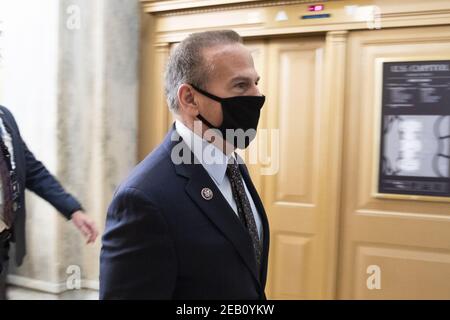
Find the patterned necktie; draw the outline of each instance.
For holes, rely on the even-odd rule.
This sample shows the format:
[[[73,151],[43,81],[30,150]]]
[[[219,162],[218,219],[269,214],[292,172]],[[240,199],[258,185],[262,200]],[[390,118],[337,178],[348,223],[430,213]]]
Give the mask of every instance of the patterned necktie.
[[[246,193],[241,174],[239,170],[238,164],[233,161],[228,164],[226,172],[231,184],[232,191],[233,197],[236,203],[239,217],[246,227],[248,231],[251,238],[254,249],[256,260],[259,269],[261,261],[262,245],[259,237],[257,228],[249,200]]]
[[[2,219],[9,229],[10,227],[11,229],[14,218],[13,215],[13,200],[11,186],[11,178],[9,168],[7,162],[11,160],[5,157],[4,148],[7,148],[2,138],[0,136],[0,177],[2,185],[3,197],[3,206],[2,211],[3,215]]]

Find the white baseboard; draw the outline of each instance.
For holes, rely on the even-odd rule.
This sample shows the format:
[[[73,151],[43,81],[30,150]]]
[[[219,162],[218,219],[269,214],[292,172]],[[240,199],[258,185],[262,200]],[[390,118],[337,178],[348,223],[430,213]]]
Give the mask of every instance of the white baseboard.
[[[97,280],[82,280],[81,283],[81,288],[85,289],[89,289],[99,291],[99,281]]]
[[[45,292],[55,294],[60,294],[67,291],[72,291],[67,288],[66,282],[57,283],[34,279],[26,277],[14,275],[7,275],[7,283],[11,285]],[[81,280],[81,289],[99,290],[99,281],[93,280]]]

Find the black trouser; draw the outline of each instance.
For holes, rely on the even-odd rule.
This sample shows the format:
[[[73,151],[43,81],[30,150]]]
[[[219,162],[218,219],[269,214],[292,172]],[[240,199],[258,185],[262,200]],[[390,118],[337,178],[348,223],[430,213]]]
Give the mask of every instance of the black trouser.
[[[9,257],[8,258],[9,245],[9,241],[10,235],[9,231],[3,231],[0,235],[0,300],[6,300],[6,279],[8,267],[8,263]]]

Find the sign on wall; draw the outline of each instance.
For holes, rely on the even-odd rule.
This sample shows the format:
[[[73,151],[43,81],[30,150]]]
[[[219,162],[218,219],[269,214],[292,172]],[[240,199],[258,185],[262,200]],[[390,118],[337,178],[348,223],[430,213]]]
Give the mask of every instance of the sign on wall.
[[[445,197],[450,197],[450,60],[428,60],[426,61],[391,61],[382,63],[382,73],[381,104],[382,102],[380,153],[378,176],[378,192],[382,194],[396,194]]]

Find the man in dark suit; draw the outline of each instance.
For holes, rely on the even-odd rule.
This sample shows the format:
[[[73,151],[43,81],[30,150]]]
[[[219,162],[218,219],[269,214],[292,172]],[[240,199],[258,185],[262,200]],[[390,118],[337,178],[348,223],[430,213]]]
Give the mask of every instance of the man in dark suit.
[[[178,45],[171,54],[167,67],[165,89],[169,107],[177,120],[163,142],[137,166],[117,190],[108,211],[100,261],[100,299],[265,299],[264,291],[266,280],[269,243],[269,227],[263,205],[252,182],[246,167],[234,151],[237,147],[246,148],[254,136],[264,99],[257,87],[259,79],[250,53],[237,33],[225,30],[192,34]],[[239,131],[246,133],[244,137],[232,135]]]
[[[26,253],[25,230],[26,211],[25,200],[25,188],[29,189],[50,203],[68,219],[71,219],[76,226],[87,238],[88,244],[94,241],[98,234],[95,224],[92,219],[83,213],[82,207],[76,199],[65,191],[56,179],[48,171],[41,162],[39,162],[29,150],[21,137],[18,127],[12,114],[7,108],[0,106],[0,268],[1,272],[0,281],[0,300],[6,299],[6,280],[8,255],[10,242],[15,242],[15,263],[20,266]]]

